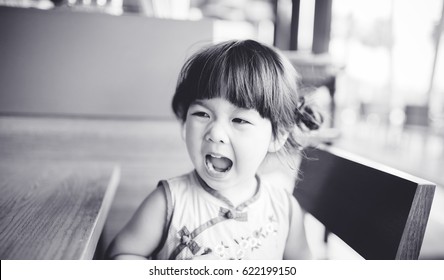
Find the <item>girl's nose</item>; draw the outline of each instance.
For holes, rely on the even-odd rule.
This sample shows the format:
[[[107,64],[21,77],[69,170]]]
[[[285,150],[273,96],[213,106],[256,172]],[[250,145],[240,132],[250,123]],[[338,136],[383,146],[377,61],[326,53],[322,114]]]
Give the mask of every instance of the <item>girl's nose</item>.
[[[223,124],[222,124],[218,122],[214,122],[207,132],[204,138],[208,141],[216,143],[223,143],[228,144],[229,140],[226,129]]]

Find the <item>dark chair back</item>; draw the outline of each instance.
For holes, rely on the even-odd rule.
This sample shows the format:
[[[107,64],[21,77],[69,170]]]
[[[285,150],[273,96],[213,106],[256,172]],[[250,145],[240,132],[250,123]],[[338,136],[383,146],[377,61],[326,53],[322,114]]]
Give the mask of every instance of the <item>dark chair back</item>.
[[[296,184],[294,194],[303,208],[321,222],[327,230],[335,234],[365,259],[418,259],[434,194],[435,185],[414,177],[330,147],[323,149],[306,149],[306,155],[301,162],[299,179]]]

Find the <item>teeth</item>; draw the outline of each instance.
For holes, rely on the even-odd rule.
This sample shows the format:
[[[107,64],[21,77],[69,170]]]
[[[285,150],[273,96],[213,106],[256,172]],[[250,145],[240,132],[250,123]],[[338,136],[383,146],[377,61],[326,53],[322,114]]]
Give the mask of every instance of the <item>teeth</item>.
[[[213,164],[211,162],[207,162],[207,164],[209,168],[211,171],[215,171]]]
[[[208,154],[207,154],[206,159],[206,164],[209,170],[212,171],[220,173],[224,173],[228,172],[231,168],[232,167],[232,163],[230,159],[226,158],[226,161],[227,160],[230,162],[228,166],[224,167],[221,167],[219,162],[219,166],[215,166],[212,161],[211,158],[218,159],[218,160],[226,157],[220,156],[222,155]]]

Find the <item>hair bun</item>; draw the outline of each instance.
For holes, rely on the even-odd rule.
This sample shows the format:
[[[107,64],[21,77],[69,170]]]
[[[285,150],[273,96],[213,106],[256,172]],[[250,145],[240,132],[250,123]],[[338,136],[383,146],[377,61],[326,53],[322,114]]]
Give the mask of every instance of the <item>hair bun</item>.
[[[304,97],[301,97],[299,103],[296,114],[296,123],[298,127],[304,130],[318,130],[323,122],[323,118],[322,115],[318,112],[314,110],[308,105],[307,105]]]

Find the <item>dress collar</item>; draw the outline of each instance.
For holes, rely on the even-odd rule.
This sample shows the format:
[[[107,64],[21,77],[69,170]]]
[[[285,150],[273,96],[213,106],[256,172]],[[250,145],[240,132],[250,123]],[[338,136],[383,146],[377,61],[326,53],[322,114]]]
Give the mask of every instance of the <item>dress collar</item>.
[[[216,198],[222,201],[226,204],[232,209],[234,209],[240,211],[254,202],[259,198],[261,190],[261,182],[260,178],[256,173],[255,177],[257,182],[257,188],[255,194],[250,198],[236,207],[233,204],[229,199],[222,195],[217,191],[211,188],[199,175],[195,169],[194,171],[195,177],[196,177],[198,182],[199,182],[201,187],[207,192]]]

